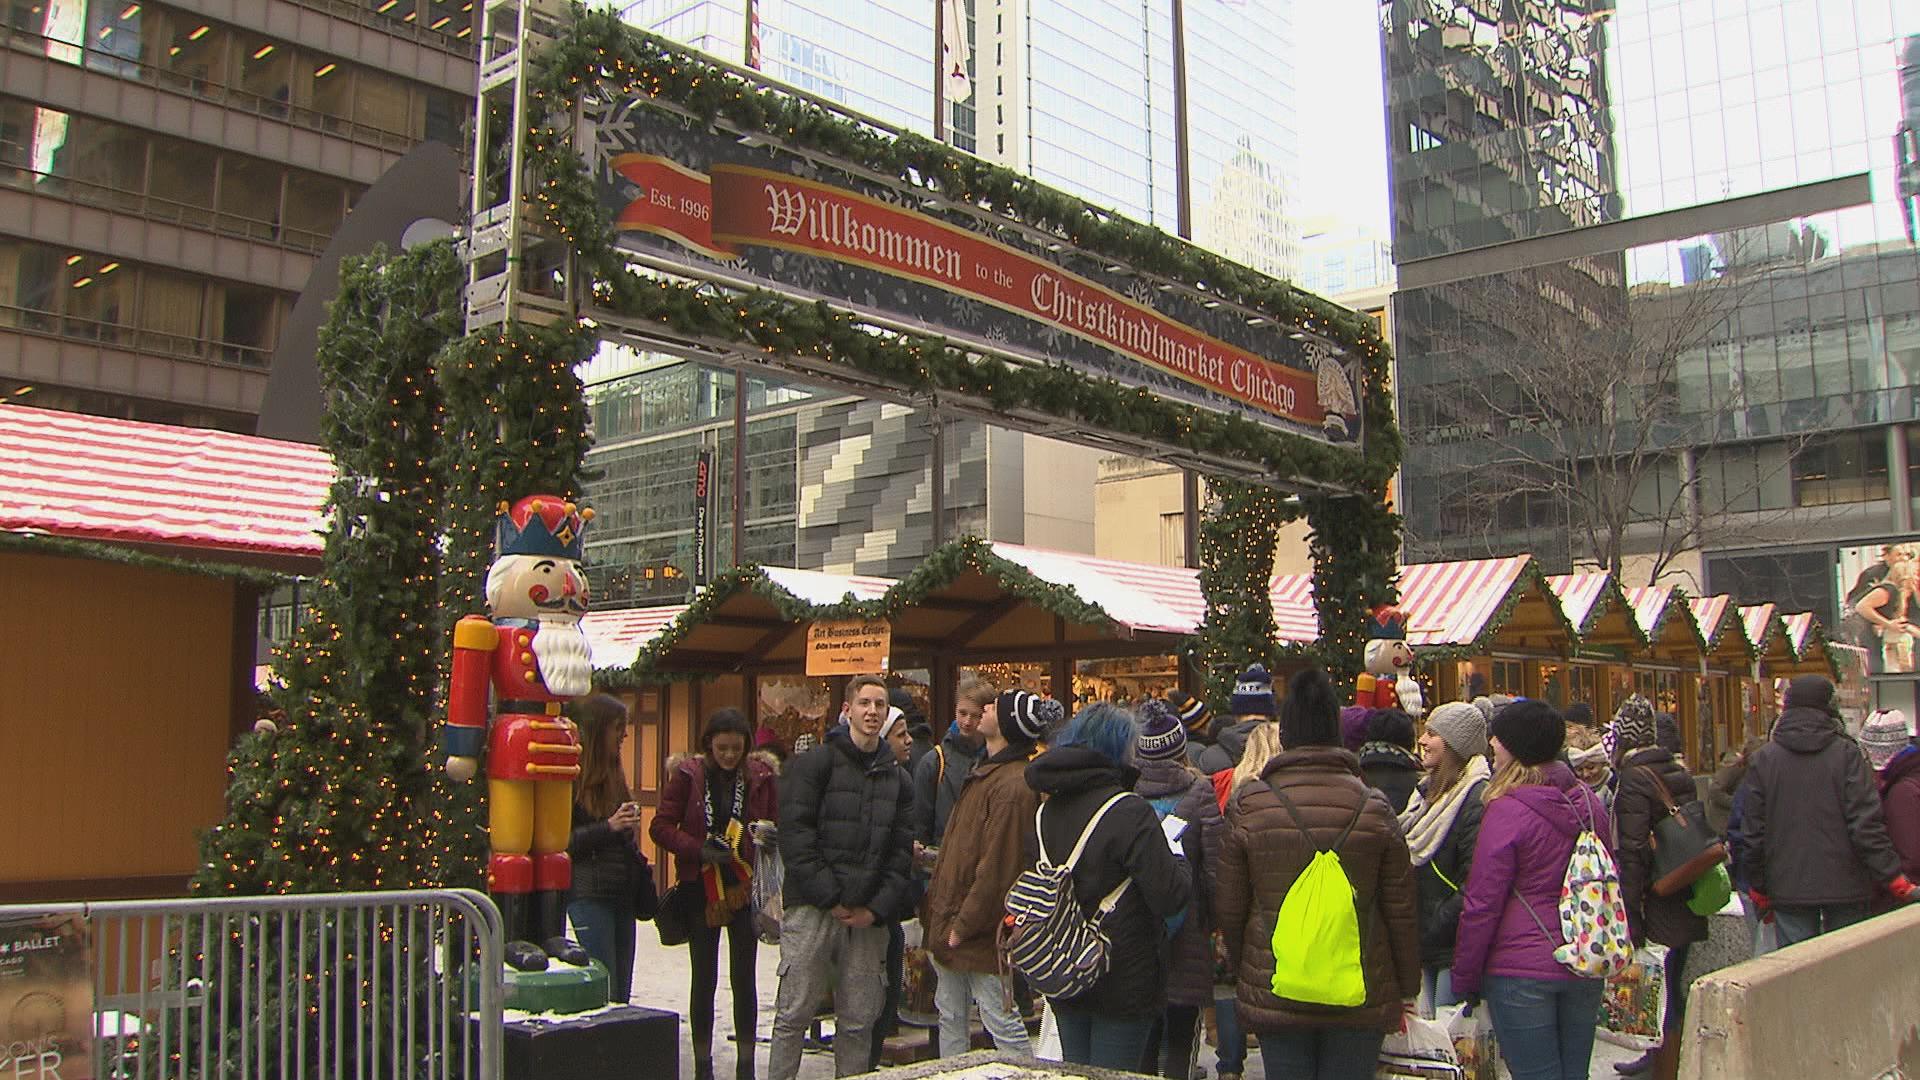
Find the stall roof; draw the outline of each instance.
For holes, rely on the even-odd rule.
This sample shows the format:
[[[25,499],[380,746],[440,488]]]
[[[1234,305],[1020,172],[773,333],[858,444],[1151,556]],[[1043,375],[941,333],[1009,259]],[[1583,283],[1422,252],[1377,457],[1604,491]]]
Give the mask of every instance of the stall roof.
[[[1600,606],[1612,577],[1604,571],[1550,576],[1546,579],[1549,586],[1559,599],[1568,622],[1576,628],[1586,628]]]
[[[656,637],[686,609],[685,605],[592,611],[582,619],[581,626],[588,639],[591,662],[595,669],[624,667],[631,663],[639,648]]]
[[[213,554],[318,559],[322,548],[323,508],[334,471],[329,456],[317,447],[254,436],[0,404],[0,441],[10,448],[0,459],[0,530]]]

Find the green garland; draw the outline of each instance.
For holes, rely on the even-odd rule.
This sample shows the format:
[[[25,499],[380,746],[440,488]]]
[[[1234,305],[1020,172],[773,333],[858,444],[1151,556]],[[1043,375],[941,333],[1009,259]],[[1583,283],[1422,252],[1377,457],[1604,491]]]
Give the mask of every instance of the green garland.
[[[93,540],[43,533],[0,531],[0,549],[54,557],[65,557],[108,562],[148,570],[218,578],[265,590],[269,590],[295,580],[294,576],[242,565],[163,555]]]
[[[1209,505],[1199,524],[1200,584],[1206,605],[1202,625],[1186,655],[1201,679],[1203,699],[1224,710],[1238,674],[1256,662],[1272,668],[1280,656],[1271,596],[1275,552],[1280,526],[1298,516],[1298,503],[1288,503],[1277,490],[1260,485],[1216,478],[1208,482]]]

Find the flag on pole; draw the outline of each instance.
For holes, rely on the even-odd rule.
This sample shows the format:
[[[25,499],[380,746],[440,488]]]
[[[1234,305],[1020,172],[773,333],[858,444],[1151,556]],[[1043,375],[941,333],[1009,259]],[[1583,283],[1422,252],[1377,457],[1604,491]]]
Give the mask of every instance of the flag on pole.
[[[970,52],[967,41],[965,5],[962,0],[935,0],[943,5],[942,76],[944,80],[944,97],[949,102],[956,103],[970,100],[973,92],[968,70]]]

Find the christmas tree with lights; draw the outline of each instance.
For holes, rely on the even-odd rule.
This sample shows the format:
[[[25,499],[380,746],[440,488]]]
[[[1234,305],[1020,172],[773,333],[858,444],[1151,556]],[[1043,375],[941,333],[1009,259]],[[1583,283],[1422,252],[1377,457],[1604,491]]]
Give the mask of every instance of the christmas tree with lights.
[[[444,418],[434,359],[460,331],[460,264],[450,244],[434,244],[388,257],[381,253],[343,265],[340,292],[316,349],[324,398],[322,438],[336,465],[321,572],[310,584],[311,605],[290,643],[276,655],[274,699],[287,717],[282,725],[244,737],[230,756],[226,817],[204,837],[202,865],[192,884],[199,895],[251,895],[414,887],[442,883],[423,819],[435,789],[427,754],[442,645],[438,632],[439,535],[443,485],[435,468]]]

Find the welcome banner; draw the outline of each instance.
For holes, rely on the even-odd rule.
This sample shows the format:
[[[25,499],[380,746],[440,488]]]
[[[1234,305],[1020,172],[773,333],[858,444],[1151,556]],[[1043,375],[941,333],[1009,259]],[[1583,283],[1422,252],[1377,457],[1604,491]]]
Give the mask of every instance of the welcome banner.
[[[1069,246],[1060,251],[1020,246],[985,234],[976,218],[947,219],[922,211],[917,195],[850,177],[797,176],[783,155],[678,131],[672,148],[649,146],[646,110],[635,109],[627,125],[603,130],[601,193],[618,229],[636,244],[643,235],[669,241],[688,253],[766,278],[766,287],[798,286],[807,293],[845,298],[852,310],[895,316],[959,340],[1002,345],[1210,408],[1229,411],[1330,442],[1353,442],[1359,435],[1352,362],[1318,339],[1250,326],[1243,317],[1188,301],[1186,313],[1164,310],[1179,300]],[[736,154],[760,160],[724,160]]]

